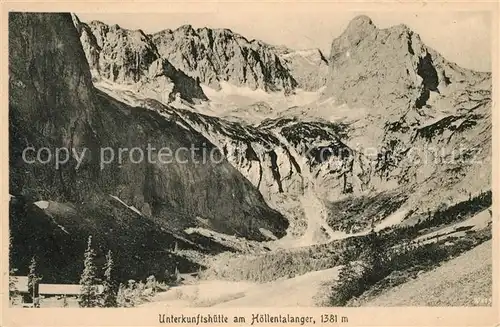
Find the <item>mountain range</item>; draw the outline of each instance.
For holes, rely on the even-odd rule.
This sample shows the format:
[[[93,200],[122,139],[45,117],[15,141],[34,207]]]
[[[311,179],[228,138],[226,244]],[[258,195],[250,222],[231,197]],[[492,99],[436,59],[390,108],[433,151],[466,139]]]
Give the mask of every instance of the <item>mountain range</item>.
[[[329,56],[317,49],[297,50],[249,39],[227,29],[194,28],[190,25],[149,34],[95,21],[82,23],[75,15],[12,13],[9,18],[9,98],[11,226],[17,248],[14,265],[26,268],[32,254],[48,253],[55,264],[44,266],[46,275],[58,280],[57,271],[63,271],[66,280],[75,280],[80,267],[75,261],[83,252],[87,235],[94,235],[102,247],[101,256],[108,247],[117,252],[122,278],[135,278],[158,273],[172,262],[186,272],[204,265],[193,252],[206,256],[226,251],[240,252],[242,243],[250,253],[299,246],[309,246],[377,228],[389,227],[387,218],[396,219],[393,224],[414,224],[439,208],[453,206],[491,189],[491,74],[461,68],[424,44],[418,35],[404,24],[380,30],[367,16],[357,16],[333,42]],[[125,162],[100,169],[97,158],[89,158],[78,170],[74,161],[57,171],[43,164],[28,165],[21,159],[25,146],[87,148],[98,154],[101,147],[143,147],[147,144],[175,149],[195,144],[215,151],[223,159],[221,163],[154,164]],[[248,106],[240,105],[235,95],[225,97],[239,119],[230,119],[213,108],[210,95],[222,93],[227,85],[251,94],[264,94],[266,98]],[[272,104],[278,95],[287,101],[302,92],[318,94],[311,102],[279,109]],[[257,111],[264,112],[265,119],[249,120]],[[176,243],[183,251],[171,251]],[[66,255],[57,258],[63,246]]]

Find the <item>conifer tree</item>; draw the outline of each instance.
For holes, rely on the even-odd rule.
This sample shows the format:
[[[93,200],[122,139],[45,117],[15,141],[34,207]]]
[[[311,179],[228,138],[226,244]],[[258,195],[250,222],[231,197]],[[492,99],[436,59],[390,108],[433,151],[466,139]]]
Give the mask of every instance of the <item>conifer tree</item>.
[[[119,307],[126,307],[126,300],[125,287],[123,283],[120,283],[119,287],[118,288],[116,300],[118,308]]]
[[[104,268],[103,294],[102,295],[102,305],[105,307],[117,307],[117,295],[116,284],[114,280],[112,275],[114,267],[114,263],[112,258],[112,254],[111,249],[106,256],[106,262]]]
[[[35,303],[37,298],[38,298],[38,282],[42,279],[38,276],[37,269],[37,265],[36,258],[33,256],[30,263],[28,276],[28,293],[30,298],[31,296],[32,301],[35,305],[33,306],[38,307],[38,303]]]
[[[17,269],[13,267],[13,251],[12,249],[13,239],[12,235],[9,235],[9,297],[11,301],[12,304],[14,300],[14,297],[18,294],[17,285],[16,287],[17,282],[17,278],[15,275],[17,271]]]
[[[146,281],[146,286],[145,284],[146,289],[151,289],[151,292],[154,294],[156,292],[157,288],[157,283],[156,279],[154,275],[152,275],[148,277]]]
[[[80,290],[79,303],[80,307],[94,307],[98,305],[97,287],[96,276],[96,268],[94,262],[95,256],[95,252],[92,248],[92,236],[89,236],[88,241],[87,248],[84,255],[84,269],[81,275],[80,282]]]

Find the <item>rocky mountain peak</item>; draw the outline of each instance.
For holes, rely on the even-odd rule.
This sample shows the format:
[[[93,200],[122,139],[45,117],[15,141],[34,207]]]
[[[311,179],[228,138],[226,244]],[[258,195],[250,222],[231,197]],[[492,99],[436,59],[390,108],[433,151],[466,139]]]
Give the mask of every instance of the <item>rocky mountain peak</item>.
[[[186,24],[179,27],[172,32],[177,33],[182,33],[188,35],[194,34],[195,32],[195,30],[192,25],[188,24]]]
[[[13,266],[25,266],[33,254],[48,253],[44,273],[76,280],[80,269],[70,260],[83,252],[87,235],[93,235],[98,244],[107,244],[117,256],[122,278],[143,278],[175,268],[189,273],[200,268],[193,263],[208,263],[198,252],[221,252],[218,242],[240,243],[246,253],[257,254],[256,242],[248,243],[238,237],[267,242],[264,246],[304,246],[335,241],[318,247],[305,248],[309,256],[319,248],[328,249],[328,263],[341,238],[360,240],[370,231],[392,233],[391,227],[403,223],[404,228],[391,235],[408,237],[407,230],[415,222],[423,230],[433,225],[419,225],[437,207],[440,215],[456,212],[453,202],[471,208],[472,194],[480,194],[491,185],[491,74],[475,72],[458,67],[427,46],[405,24],[379,30],[367,16],[357,16],[334,42],[329,60],[317,49],[299,51],[251,40],[226,29],[193,28],[190,24],[151,35],[98,22],[83,23],[73,16],[74,30],[69,14],[12,14],[9,18],[9,127],[10,193],[15,205],[9,216],[17,248]],[[199,81],[215,86],[224,82],[242,86],[286,91],[298,87],[316,89],[329,81],[325,95],[348,104],[351,110],[336,107],[331,100],[296,106],[312,111],[320,103],[340,117],[320,120],[311,116],[292,117],[289,110],[272,119],[273,104],[266,99],[241,109],[268,118],[257,124],[221,118],[215,110],[206,116],[195,108],[165,105],[173,94],[175,105],[183,103],[178,95],[190,99],[203,97]],[[167,165],[157,162],[127,160],[101,168],[96,157],[90,157],[78,170],[73,160],[55,175],[52,168],[39,164],[27,165],[21,155],[26,146],[88,148],[94,152],[105,147],[128,149],[147,145],[175,150],[192,146],[214,150],[222,162],[175,160]],[[447,153],[445,157],[429,159],[425,150],[438,147]],[[112,81],[107,89],[90,76],[88,61],[93,75]],[[347,115],[364,106],[355,120]],[[440,211],[444,204],[453,210]],[[198,159],[204,154],[190,153]]]
[[[93,20],[87,23],[89,24],[87,25],[95,27],[100,26],[104,28],[104,27],[109,29],[109,26],[101,21],[97,20]],[[115,26],[115,30],[116,29],[120,27],[116,24],[112,25]],[[82,22],[79,19],[77,20],[80,22]],[[77,17],[77,16],[73,14],[73,16]]]
[[[136,83],[148,74],[150,64],[160,58],[167,60],[178,70],[197,83],[203,83],[218,91],[224,81],[234,86],[290,93],[296,88],[312,91],[317,90],[325,85],[328,71],[326,58],[319,49],[293,50],[286,47],[277,47],[256,39],[251,40],[227,28],[195,28],[188,23],[173,30],[166,29],[148,36],[141,30],[129,30],[116,25],[109,25],[95,20],[88,23],[81,22],[74,15],[74,23],[80,33],[83,46],[93,73],[120,84]],[[189,100],[193,95],[180,95]],[[202,94],[201,87],[196,94]],[[162,97],[155,97],[162,101]],[[138,62],[139,67],[134,69]],[[114,54],[103,56],[107,53]]]
[[[486,75],[468,70],[449,62],[438,53],[424,44],[419,35],[403,24],[383,29],[377,28],[368,16],[358,16],[351,21],[345,31],[332,42],[330,58],[330,76],[326,96],[334,96],[339,103],[346,103],[353,107],[382,108],[386,109],[389,107],[401,110],[425,106],[431,96],[439,97],[448,85],[466,80],[473,82],[484,79]]]
[[[353,34],[359,34],[363,32],[369,32],[373,31],[376,27],[370,17],[369,17],[365,15],[359,15],[351,20],[347,27],[346,32]]]
[[[311,61],[311,63],[318,65],[327,65],[328,61],[320,49],[316,48],[311,48],[313,49],[295,50],[289,50],[285,52],[282,53],[282,57],[289,58],[289,57],[300,56],[307,60]]]
[[[321,50],[316,48],[301,50],[295,50],[284,47],[274,47],[274,51],[276,51],[281,59],[297,81],[298,87],[310,91],[318,90],[326,84],[328,73],[328,62]]]
[[[376,27],[368,16],[362,15],[355,18],[349,23],[346,29],[343,33],[338,39],[339,45],[333,44],[332,47],[332,53],[338,51],[337,47],[347,48],[355,45],[359,43],[363,39],[369,35],[376,30]]]
[[[160,56],[157,49],[150,36],[145,34],[142,30],[130,30],[122,28],[115,24],[110,26],[98,21],[93,21],[86,24],[74,19],[80,34],[81,41],[94,78],[98,80],[103,78],[114,83],[132,85],[139,92],[145,93],[167,103],[173,100],[178,92],[181,98],[189,102],[207,99],[198,83],[192,78],[177,69],[166,59]]]

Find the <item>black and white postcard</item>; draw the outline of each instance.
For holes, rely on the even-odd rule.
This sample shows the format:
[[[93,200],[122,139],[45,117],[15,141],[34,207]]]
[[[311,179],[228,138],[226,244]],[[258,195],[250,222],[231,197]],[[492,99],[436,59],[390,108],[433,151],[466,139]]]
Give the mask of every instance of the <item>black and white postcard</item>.
[[[470,325],[498,325],[497,255],[498,208],[493,207],[497,179],[498,151],[494,130],[498,128],[498,3],[449,2],[339,3],[283,2],[171,2],[7,3],[3,5],[2,139],[3,241],[3,326],[149,325],[206,326]]]

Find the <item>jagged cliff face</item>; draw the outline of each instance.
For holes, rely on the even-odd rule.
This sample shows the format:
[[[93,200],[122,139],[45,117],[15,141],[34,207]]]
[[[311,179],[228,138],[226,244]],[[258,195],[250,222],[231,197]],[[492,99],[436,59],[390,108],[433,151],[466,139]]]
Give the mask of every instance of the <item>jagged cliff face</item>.
[[[142,172],[127,172],[120,196],[144,213],[152,212],[154,217],[168,216],[171,224],[186,227],[183,213],[202,222],[208,217],[237,217],[237,222],[228,218],[229,226],[215,218],[210,218],[210,228],[231,233],[234,228],[240,234],[260,238],[264,228],[280,235],[281,218],[276,218],[254,193],[256,188],[267,202],[290,219],[290,233],[300,235],[306,230],[303,202],[314,198],[305,196],[311,192],[325,205],[315,211],[327,210],[328,222],[333,228],[352,231],[352,224],[346,227],[342,217],[350,216],[361,222],[356,228],[368,228],[370,220],[380,221],[401,208],[415,215],[443,204],[457,202],[490,188],[491,168],[491,74],[470,71],[451,63],[423,44],[418,35],[402,25],[386,29],[377,29],[368,17],[362,16],[353,20],[343,34],[332,42],[332,52],[328,62],[319,51],[296,51],[248,40],[227,30],[194,29],[189,26],[148,36],[136,34],[142,49],[157,49],[159,58],[148,64],[147,75],[140,75],[139,80],[184,68],[189,78],[217,87],[221,81],[266,89],[287,89],[286,85],[313,90],[326,84],[323,98],[334,97],[335,103],[327,107],[335,115],[339,104],[346,104],[348,113],[363,109],[366,114],[333,122],[312,118],[292,119],[285,115],[253,125],[241,121],[236,122],[164,105],[163,99],[141,92],[130,105],[149,108],[155,128],[131,128],[125,136],[122,126],[133,126],[137,119],[148,122],[142,110],[122,119],[127,122],[117,127],[114,118],[99,117],[119,144],[124,139],[136,139],[141,143],[152,141],[158,146],[165,142],[207,142],[217,147],[227,160],[230,176],[243,175],[248,183],[237,184],[217,183],[219,173],[211,174],[181,167],[144,167]],[[79,32],[91,68],[94,52],[88,44],[106,44],[108,38],[116,39],[115,33],[100,31],[117,28],[92,22],[93,33]],[[215,197],[201,187],[181,187],[187,180],[196,181],[211,188],[226,190]],[[123,106],[102,93],[97,93],[101,106],[119,108]],[[248,216],[254,209],[258,212],[247,226],[250,232],[238,223],[243,211]],[[115,81],[123,84],[134,80],[133,70],[124,70]],[[135,47],[129,31],[116,33],[127,36],[119,48]],[[230,210],[228,204],[234,196],[244,204]],[[274,109],[260,102],[253,105],[269,112]],[[108,94],[127,94],[118,88]],[[156,119],[165,119],[172,124],[160,123]],[[231,190],[235,187],[241,191],[234,195]],[[302,110],[313,110],[314,104]],[[168,189],[180,190],[170,194]],[[215,201],[217,210],[210,204]]]
[[[345,144],[343,140],[348,138],[349,128],[345,124],[320,121],[303,121],[291,118],[268,119],[256,126],[201,114],[192,111],[165,106],[154,100],[144,100],[143,105],[165,116],[202,133],[208,140],[219,148],[227,160],[247,178],[260,192],[269,204],[287,216],[291,225],[289,232],[293,235],[301,235],[306,227],[303,210],[300,200],[307,191],[315,192],[316,196],[338,198],[356,192],[367,191],[371,176],[369,160]]]
[[[195,152],[196,163],[185,151],[185,163],[175,162],[164,164],[145,160],[135,163],[128,157],[101,167],[100,149],[110,147],[114,149],[138,147],[144,149],[149,144],[156,149],[167,147],[174,151],[181,147],[213,148],[213,144],[194,129],[179,124],[147,109],[129,106],[110,97],[94,88],[85,55],[69,14],[55,14],[11,13],[9,17],[9,63],[10,193],[18,201],[10,216],[14,240],[32,240],[14,261],[24,265],[33,253],[48,260],[57,257],[57,249],[64,247],[67,255],[48,270],[67,268],[69,279],[75,280],[80,267],[67,258],[75,258],[81,255],[88,235],[93,234],[103,252],[108,248],[118,251],[118,261],[125,266],[124,271],[161,274],[169,258],[162,255],[140,258],[137,253],[161,253],[176,241],[198,249],[204,246],[188,240],[182,241],[184,228],[200,226],[228,234],[234,234],[256,240],[264,240],[271,231],[277,238],[284,235],[288,223],[279,213],[269,208],[256,188],[225,160],[220,163],[201,160],[202,153]],[[27,146],[75,149],[80,154],[87,148],[86,158],[78,168],[74,157],[57,171],[53,164],[27,163],[22,160],[22,152]],[[38,221],[48,228],[43,231],[34,231],[30,221]],[[43,238],[50,252],[35,244]],[[178,254],[170,254],[178,262],[190,260],[180,258]],[[46,238],[51,229],[58,230],[53,236]],[[141,266],[153,267],[149,271],[139,270]],[[122,78],[131,78],[129,73],[122,73]]]
[[[289,92],[297,86],[297,82],[274,51],[268,45],[256,40],[249,41],[242,36],[227,29],[213,29],[205,28],[195,29],[188,25],[184,25],[175,30],[164,30],[153,35],[153,41],[162,57],[167,59],[177,68],[198,79],[203,83],[218,90],[222,81],[238,86],[247,86],[253,89],[262,89],[268,91],[282,91]]]
[[[330,57],[330,76],[327,90],[325,95],[333,95],[340,103],[345,102],[351,107],[366,107],[372,110],[383,108],[392,114],[396,111],[403,112],[411,107],[421,108],[427,104],[431,97],[441,94],[450,86],[459,83],[474,83],[488,78],[488,74],[479,73],[461,68],[454,64],[446,61],[440,54],[429,48],[421,41],[420,37],[405,25],[399,25],[384,29],[378,29],[368,16],[358,16],[350,22],[345,31],[332,42]]]
[[[198,131],[220,149],[230,163],[254,185],[271,205],[287,215],[291,221],[291,234],[302,234],[306,228],[300,202],[309,189],[326,204],[332,226],[342,229],[346,227],[336,219],[339,211],[350,210],[361,220],[373,218],[375,223],[403,207],[408,211],[417,212],[434,208],[444,203],[460,201],[489,187],[491,175],[491,74],[479,73],[458,67],[424,45],[418,36],[403,25],[383,30],[377,29],[367,17],[361,16],[353,20],[345,32],[333,42],[328,74],[328,84],[323,97],[333,96],[337,103],[330,108],[333,114],[339,103],[345,103],[351,112],[366,107],[366,115],[355,120],[347,119],[335,123],[312,118],[293,119],[285,116],[266,120],[254,125],[199,114],[192,111],[165,107],[154,101],[146,101],[144,105],[168,117],[175,117],[183,124]],[[326,62],[318,52],[298,53],[282,47],[273,47],[280,58],[309,58],[310,62],[324,66]],[[365,205],[370,207],[372,203],[384,203],[386,209],[374,206],[376,214],[363,215]],[[255,103],[264,110],[271,111],[264,103]],[[349,204],[350,199],[359,200],[360,206]],[[282,62],[289,68],[293,60]]]
[[[133,31],[121,28],[117,25],[110,26],[98,21],[93,21],[88,24],[79,21],[77,17],[73,16],[74,22],[79,32],[82,45],[93,76],[96,81],[102,78],[118,84],[130,85],[134,92],[158,99],[165,103],[174,101],[177,93],[183,99],[191,103],[207,99],[198,82],[173,66],[167,59],[161,58],[155,45],[150,37],[140,30]]]
[[[295,50],[284,48],[278,49],[279,55],[284,64],[289,70],[297,82],[297,87],[301,88],[307,91],[315,91],[325,86],[327,82],[329,71],[328,61],[319,49]]]
[[[175,30],[165,30],[148,36],[141,30],[133,31],[122,28],[117,25],[108,25],[98,21],[83,23],[74,15],[75,24],[80,32],[82,44],[94,78],[103,78],[121,84],[134,84],[139,83],[134,91],[156,99],[166,104],[172,101],[172,97],[177,91],[184,100],[208,100],[199,86],[200,82],[219,91],[222,81],[235,86],[289,93],[298,88],[313,92],[326,85],[326,78],[328,74],[328,62],[319,49],[312,49],[296,51],[285,47],[272,46],[257,40],[248,41],[245,37],[226,29],[193,28],[189,25],[182,26]],[[151,90],[159,90],[154,94]]]
[[[329,215],[333,216],[351,205],[343,201],[347,198],[361,199],[362,206],[373,201],[386,203],[388,210],[381,210],[374,222],[380,221],[401,208],[414,214],[446,204],[462,201],[491,187],[491,74],[464,69],[448,61],[435,51],[425,46],[419,36],[403,25],[381,30],[376,28],[369,18],[361,16],[353,20],[343,34],[333,41],[327,88],[323,97],[334,96],[337,104],[345,103],[350,109],[365,108],[367,115],[355,121],[347,119],[343,124],[282,118],[265,121],[256,126],[228,122],[213,117],[203,118],[191,113],[183,114],[185,121],[203,134],[222,150],[230,162],[242,172],[261,192],[272,203],[286,213],[288,205],[301,197],[308,186],[313,185],[315,194],[327,202],[333,202]],[[371,218],[362,214],[364,209],[353,204],[351,209],[357,212],[360,220]],[[332,217],[331,222],[337,229],[341,227]],[[288,52],[277,50],[281,57]]]

